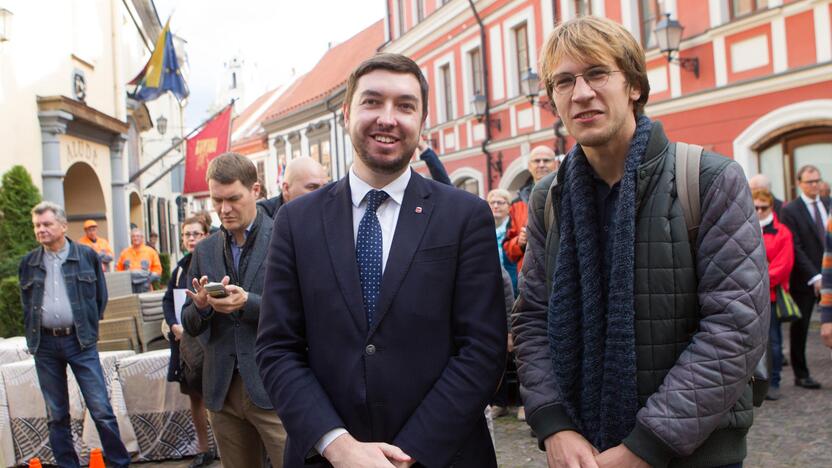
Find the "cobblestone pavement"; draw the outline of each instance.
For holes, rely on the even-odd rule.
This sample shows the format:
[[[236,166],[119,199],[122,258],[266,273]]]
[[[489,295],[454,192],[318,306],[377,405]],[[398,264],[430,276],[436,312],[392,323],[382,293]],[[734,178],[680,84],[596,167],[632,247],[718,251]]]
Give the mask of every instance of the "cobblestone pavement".
[[[807,354],[813,377],[825,386],[819,390],[807,390],[794,386],[791,368],[784,368],[782,383],[782,399],[775,402],[768,401],[755,412],[755,422],[749,434],[749,454],[744,466],[748,468],[812,467],[825,468],[832,467],[832,360],[829,349],[822,346],[816,323],[810,332]],[[526,423],[518,421],[512,413],[495,421],[496,449],[500,468],[546,467],[545,456],[537,447],[536,440],[531,437]],[[189,460],[140,464],[134,466],[188,467]],[[784,326],[784,337],[788,337],[788,329]],[[220,467],[221,463],[217,462],[212,467]]]

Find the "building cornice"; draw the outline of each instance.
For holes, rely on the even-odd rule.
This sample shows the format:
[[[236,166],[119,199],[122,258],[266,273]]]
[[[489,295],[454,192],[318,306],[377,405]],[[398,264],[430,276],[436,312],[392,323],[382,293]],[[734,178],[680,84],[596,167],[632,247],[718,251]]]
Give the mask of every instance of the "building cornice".
[[[473,22],[472,26],[477,26],[467,0],[452,0],[442,6],[402,35],[382,46],[381,51],[389,53],[398,53],[408,55],[421,50],[440,37],[447,34],[469,19]],[[481,12],[497,1],[495,0],[480,0],[475,2],[477,9]]]
[[[655,104],[648,104],[645,109],[645,113],[651,117],[664,115],[733,101],[741,99],[814,84],[826,81],[832,83],[832,62],[826,62],[777,74],[732,84],[718,88],[705,90],[680,97],[666,100]]]
[[[75,121],[81,121],[89,124],[96,129],[115,135],[126,134],[129,128],[127,123],[110,116],[79,101],[63,96],[49,96],[45,97],[37,96],[38,112],[57,111],[63,111],[73,116]]]

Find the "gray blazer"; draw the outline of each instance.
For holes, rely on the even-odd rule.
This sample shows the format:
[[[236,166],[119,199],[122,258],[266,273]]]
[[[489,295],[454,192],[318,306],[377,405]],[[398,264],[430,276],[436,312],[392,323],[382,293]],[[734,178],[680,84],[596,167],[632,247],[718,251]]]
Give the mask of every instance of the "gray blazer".
[[[248,294],[248,300],[243,310],[228,314],[216,313],[210,308],[206,311],[199,311],[189,299],[186,303],[182,313],[183,326],[186,332],[193,336],[198,336],[205,348],[205,357],[203,375],[203,392],[206,408],[212,411],[221,411],[233,376],[235,359],[249,397],[254,404],[263,409],[272,409],[272,404],[265,391],[254,356],[254,347],[260,312],[261,296],[264,284],[265,264],[273,224],[271,219],[259,212],[260,224],[257,230],[247,269],[240,285]],[[189,286],[193,279],[207,274],[210,281],[220,281],[226,273],[223,253],[224,233],[220,230],[198,244],[194,250],[189,272]]]

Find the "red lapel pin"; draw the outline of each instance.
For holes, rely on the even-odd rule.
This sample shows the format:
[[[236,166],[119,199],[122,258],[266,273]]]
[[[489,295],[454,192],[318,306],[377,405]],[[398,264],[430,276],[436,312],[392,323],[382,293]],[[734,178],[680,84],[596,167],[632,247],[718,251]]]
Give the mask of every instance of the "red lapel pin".
[[[415,209],[415,213],[419,214],[422,213],[423,210],[422,207],[417,206]]]

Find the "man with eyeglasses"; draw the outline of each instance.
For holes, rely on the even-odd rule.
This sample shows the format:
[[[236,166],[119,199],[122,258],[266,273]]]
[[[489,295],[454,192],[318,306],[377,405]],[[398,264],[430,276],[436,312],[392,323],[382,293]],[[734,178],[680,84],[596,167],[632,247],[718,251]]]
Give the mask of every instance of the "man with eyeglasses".
[[[811,377],[806,358],[806,343],[812,313],[821,293],[821,264],[824,251],[825,228],[828,218],[828,200],[824,200],[820,195],[821,174],[817,167],[810,165],[804,165],[797,171],[797,180],[800,196],[784,206],[781,211],[783,223],[790,229],[794,236],[795,252],[795,260],[790,279],[790,291],[802,315],[801,319],[790,323],[790,362],[795,378],[795,385],[808,389],[819,389],[822,385]]]
[[[517,198],[513,200],[509,209],[510,226],[503,242],[503,250],[510,261],[516,263],[518,273],[521,269],[527,241],[526,226],[528,214],[528,205],[529,197],[535,184],[545,176],[557,170],[559,163],[553,150],[545,146],[536,146],[530,153],[528,159],[528,170],[532,178],[528,184],[519,190]],[[522,421],[525,417],[521,410],[517,415]]]
[[[769,323],[769,298],[766,254],[759,225],[744,174],[738,163],[708,151],[699,156],[698,190],[686,184],[698,175],[676,174],[677,145],[668,141],[660,123],[643,115],[649,92],[644,52],[632,35],[617,22],[587,15],[563,23],[554,30],[543,47],[541,73],[547,93],[570,135],[577,141],[557,171],[537,182],[530,198],[527,248],[512,329],[527,419],[552,467],[740,466],[746,454],[746,435],[753,421],[751,376],[765,349]],[[681,197],[689,187],[688,198],[700,201],[700,224],[689,232]]]

